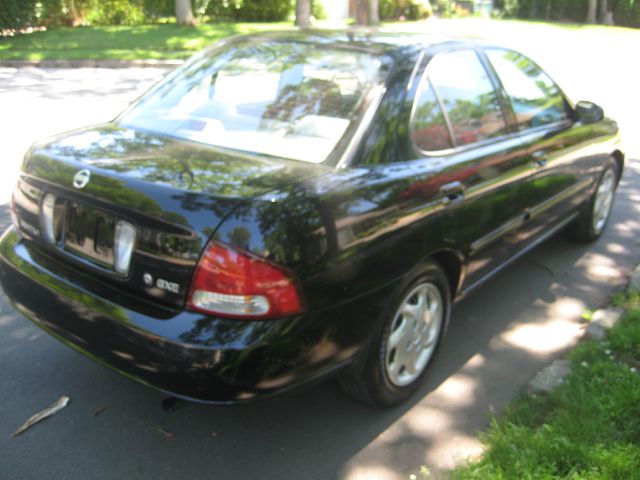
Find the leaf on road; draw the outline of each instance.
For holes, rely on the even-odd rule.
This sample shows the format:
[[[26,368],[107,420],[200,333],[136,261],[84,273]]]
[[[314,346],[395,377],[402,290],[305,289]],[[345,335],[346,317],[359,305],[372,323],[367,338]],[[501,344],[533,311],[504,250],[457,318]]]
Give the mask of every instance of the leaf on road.
[[[174,434],[171,432],[161,427],[158,427],[158,432],[163,434],[166,438],[170,439],[173,438]]]
[[[22,425],[14,432],[12,433],[12,437],[19,435],[37,423],[43,420],[48,417],[53,415],[62,409],[67,405],[69,401],[69,397],[63,396],[53,404],[49,407],[37,413],[31,417]]]
[[[93,417],[96,417],[105,411],[107,407],[101,407],[92,414]]]

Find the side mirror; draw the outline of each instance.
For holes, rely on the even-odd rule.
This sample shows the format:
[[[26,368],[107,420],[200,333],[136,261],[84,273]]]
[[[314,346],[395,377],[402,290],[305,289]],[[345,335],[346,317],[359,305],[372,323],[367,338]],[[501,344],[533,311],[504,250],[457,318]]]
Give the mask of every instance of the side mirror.
[[[576,105],[575,110],[577,118],[580,122],[587,124],[594,123],[601,121],[604,117],[604,112],[602,108],[598,105],[592,102],[586,101],[579,101]]]

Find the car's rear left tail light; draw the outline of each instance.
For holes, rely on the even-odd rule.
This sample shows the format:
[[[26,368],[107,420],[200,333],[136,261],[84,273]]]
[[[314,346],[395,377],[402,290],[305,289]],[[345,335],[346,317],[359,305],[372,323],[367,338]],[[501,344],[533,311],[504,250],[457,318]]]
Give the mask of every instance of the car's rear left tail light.
[[[283,269],[261,258],[235,248],[213,241],[208,245],[196,268],[189,293],[187,307],[192,310],[229,317],[252,319],[271,318],[290,315],[302,312],[302,303],[295,280]]]

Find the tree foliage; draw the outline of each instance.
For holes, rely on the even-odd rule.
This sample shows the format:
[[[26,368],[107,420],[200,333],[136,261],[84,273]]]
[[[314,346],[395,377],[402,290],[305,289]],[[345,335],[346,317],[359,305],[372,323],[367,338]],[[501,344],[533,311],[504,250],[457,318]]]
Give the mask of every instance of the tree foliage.
[[[0,0],[0,29],[17,29],[33,25],[35,18],[35,0]]]
[[[290,0],[213,0],[208,3],[205,13],[215,20],[220,21],[254,21],[258,22],[273,21],[282,21],[287,19],[292,11],[292,4]]]
[[[409,20],[416,20],[426,18],[432,15],[435,4],[453,4],[452,0],[441,0],[437,2],[432,2],[425,0],[378,0],[379,18],[383,20],[395,20],[401,18]]]
[[[584,23],[588,16],[590,0],[496,0],[495,5],[506,16],[515,18]],[[640,27],[640,0],[608,0],[606,8],[612,12],[615,24],[625,26]],[[596,21],[601,22],[605,20],[602,10],[603,0],[599,0],[600,8]]]
[[[175,16],[176,0],[0,0],[0,29],[19,29],[32,26],[73,26],[90,24],[97,25],[131,25],[154,21],[158,19]],[[310,15],[321,19],[324,15],[322,0],[190,0],[194,16],[205,17],[212,21],[286,21],[300,5],[310,5]],[[504,17],[583,23],[587,18],[590,4],[596,0],[494,0],[495,9]],[[355,4],[361,6],[362,18],[360,23],[376,23],[375,12],[377,2],[380,20],[404,19],[411,20],[423,18],[433,14],[443,17],[451,16],[455,11],[455,0],[358,0]],[[640,0],[597,0],[596,21],[602,23],[607,19],[607,11],[611,12],[615,24],[625,26],[640,27]],[[306,6],[302,18],[306,15]]]

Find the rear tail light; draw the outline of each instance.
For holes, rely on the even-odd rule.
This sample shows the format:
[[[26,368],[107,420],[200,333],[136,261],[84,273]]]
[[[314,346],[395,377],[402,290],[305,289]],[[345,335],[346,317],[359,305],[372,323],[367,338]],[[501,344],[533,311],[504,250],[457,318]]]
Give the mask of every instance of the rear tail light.
[[[208,245],[196,268],[192,282],[187,305],[189,309],[206,313],[239,318],[255,319],[279,317],[299,313],[302,309],[302,304],[295,280],[283,269],[265,260],[243,251],[212,241]]]

